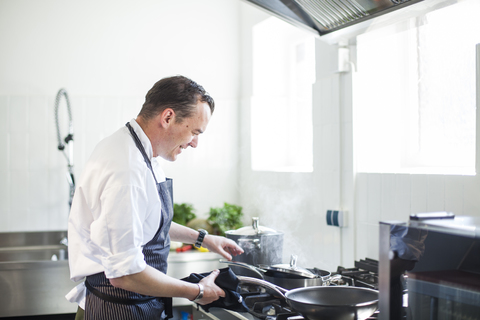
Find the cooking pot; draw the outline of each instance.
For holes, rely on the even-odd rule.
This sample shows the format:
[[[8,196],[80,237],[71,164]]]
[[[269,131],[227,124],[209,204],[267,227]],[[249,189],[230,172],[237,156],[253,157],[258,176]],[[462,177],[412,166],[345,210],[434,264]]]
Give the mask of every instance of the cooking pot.
[[[330,276],[332,274],[328,271],[317,269],[316,268],[312,270],[303,268],[296,266],[297,256],[292,254],[289,265],[283,264],[268,266],[261,265],[257,267],[240,262],[232,261],[220,260],[220,262],[238,266],[252,271],[256,273],[256,275],[265,280],[278,286],[288,289],[292,289],[301,287],[318,286],[329,286],[332,282],[341,278],[341,275]]]
[[[316,278],[304,278],[292,276],[279,277],[278,275],[274,276],[264,275],[265,280],[283,288],[288,289],[292,289],[304,287],[321,286],[328,286],[341,278],[341,275],[337,275],[331,276],[330,272],[325,270],[315,269]]]
[[[244,263],[255,266],[260,265],[272,265],[282,263],[283,253],[283,232],[276,231],[272,229],[259,225],[259,218],[255,216],[252,220],[252,225],[240,228],[236,230],[230,230],[225,232],[226,237],[235,241],[244,251],[244,253],[233,257],[233,261],[243,262]],[[255,276],[254,272],[238,267],[232,266],[231,268],[234,273],[238,275],[251,276]]]
[[[320,320],[324,319],[345,320],[362,320],[371,316],[378,308],[378,291],[367,288],[343,286],[322,286],[294,289],[289,291],[284,288],[277,286],[263,280],[242,276],[238,277],[240,283],[245,283],[259,285],[265,288],[270,289],[276,293],[278,297],[285,299],[287,303],[294,311],[299,313],[308,320]]]

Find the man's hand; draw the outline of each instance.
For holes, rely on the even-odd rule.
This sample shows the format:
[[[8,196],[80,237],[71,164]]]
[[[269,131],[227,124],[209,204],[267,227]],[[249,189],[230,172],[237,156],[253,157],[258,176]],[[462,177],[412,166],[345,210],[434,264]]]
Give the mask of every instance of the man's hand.
[[[205,305],[217,300],[221,297],[225,297],[225,292],[219,287],[215,284],[215,280],[219,274],[221,272],[218,270],[214,270],[211,274],[201,280],[200,282],[204,287],[204,293],[203,298],[195,302],[199,303],[197,304]]]
[[[244,253],[243,249],[237,245],[235,241],[221,236],[211,235],[206,235],[203,241],[202,246],[212,252],[218,253],[228,260],[232,260],[232,256],[234,256]],[[176,241],[185,243],[189,243],[193,244],[197,238],[199,233],[197,231],[179,224],[172,222],[169,233],[172,241]]]
[[[221,236],[211,235],[207,235],[204,240],[202,246],[209,250],[209,251],[217,253],[221,255],[228,260],[232,260],[232,256],[236,256],[243,253],[245,251],[241,247],[237,245],[235,241]]]

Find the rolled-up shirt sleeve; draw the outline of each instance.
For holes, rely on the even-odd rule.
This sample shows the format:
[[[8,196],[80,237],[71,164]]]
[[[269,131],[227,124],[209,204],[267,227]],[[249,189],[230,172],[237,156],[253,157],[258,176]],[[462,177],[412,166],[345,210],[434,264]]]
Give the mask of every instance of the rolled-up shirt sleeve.
[[[107,278],[115,278],[131,274],[134,274],[143,271],[146,267],[146,262],[144,261],[142,252],[136,248],[132,248],[132,249],[116,254],[108,256],[102,259],[102,263],[105,269],[105,274]]]
[[[91,224],[91,238],[93,243],[100,251],[102,264],[107,278],[114,278],[137,273],[142,271],[146,268],[146,264],[142,251],[143,245],[151,239],[145,239],[144,224],[148,215],[147,196],[144,190],[133,186],[115,186],[105,190],[101,198],[98,218]]]

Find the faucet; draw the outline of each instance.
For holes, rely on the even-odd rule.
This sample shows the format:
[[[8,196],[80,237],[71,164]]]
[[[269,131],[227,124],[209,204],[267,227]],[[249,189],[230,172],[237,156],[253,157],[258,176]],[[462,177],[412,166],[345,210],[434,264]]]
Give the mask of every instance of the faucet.
[[[69,98],[66,90],[62,88],[58,92],[55,101],[55,118],[57,133],[58,146],[58,150],[62,152],[66,158],[68,167],[68,171],[66,175],[68,183],[70,188],[69,197],[69,207],[71,207],[72,202],[75,189],[75,183],[73,167],[73,124],[72,115]],[[61,136],[58,112],[60,100],[63,95],[65,97],[68,116],[68,133],[66,137],[62,140]],[[64,148],[68,147],[67,152]]]

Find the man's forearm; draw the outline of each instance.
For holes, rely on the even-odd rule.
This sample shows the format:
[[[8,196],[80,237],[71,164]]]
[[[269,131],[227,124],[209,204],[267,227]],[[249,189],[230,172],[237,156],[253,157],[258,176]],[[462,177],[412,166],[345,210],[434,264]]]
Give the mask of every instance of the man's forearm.
[[[112,285],[126,290],[136,292],[145,295],[160,297],[183,297],[192,300],[198,295],[199,290],[197,285],[176,279],[166,275],[159,271],[147,265],[147,267],[141,272],[117,278],[109,279]]]
[[[199,232],[193,229],[178,224],[174,222],[172,222],[169,233],[171,240],[180,242],[185,243],[191,244],[195,243],[196,239],[198,238]]]

